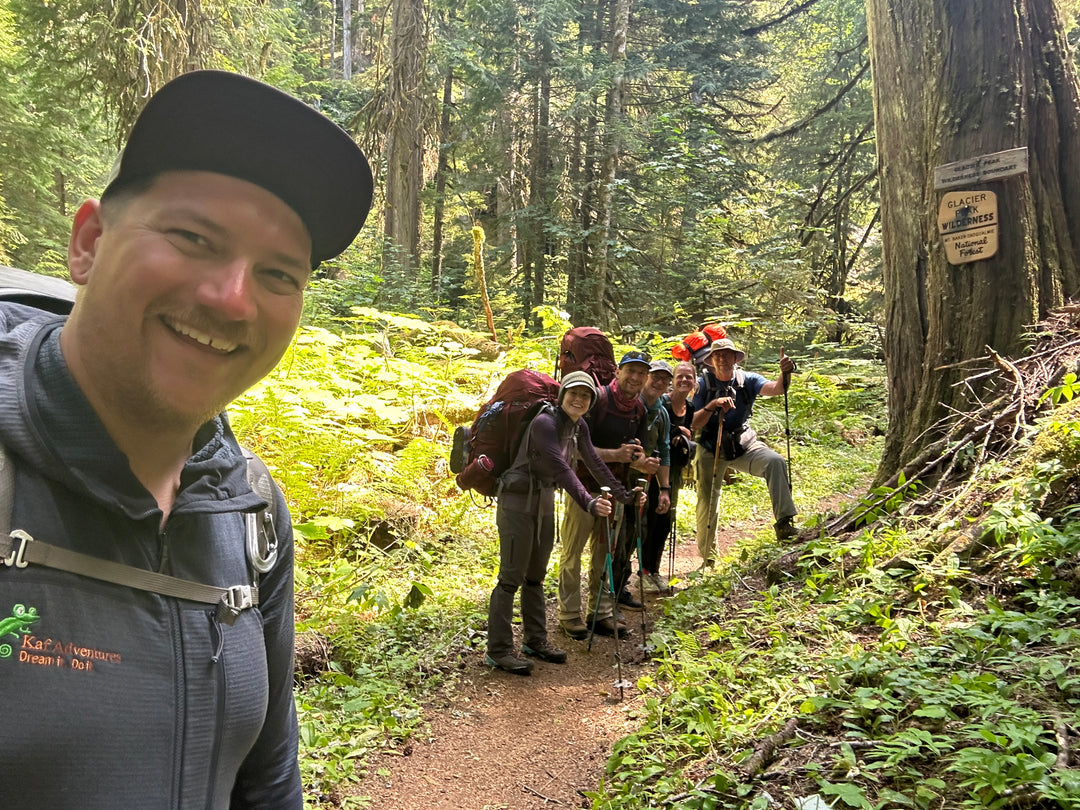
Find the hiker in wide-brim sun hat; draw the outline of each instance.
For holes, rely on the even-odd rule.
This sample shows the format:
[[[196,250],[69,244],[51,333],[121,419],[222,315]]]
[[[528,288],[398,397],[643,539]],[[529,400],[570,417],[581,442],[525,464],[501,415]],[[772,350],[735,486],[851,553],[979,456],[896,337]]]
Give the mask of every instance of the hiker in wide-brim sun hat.
[[[575,371],[567,375],[563,380],[560,388],[558,404],[561,406],[566,391],[572,388],[579,387],[587,388],[590,392],[591,397],[590,410],[596,402],[598,394],[598,390],[595,382],[591,375],[583,371]]]
[[[729,350],[733,352],[735,356],[735,363],[741,363],[745,358],[745,352],[737,348],[733,341],[729,338],[724,338],[714,341],[710,349],[710,356],[718,352],[725,350]]]

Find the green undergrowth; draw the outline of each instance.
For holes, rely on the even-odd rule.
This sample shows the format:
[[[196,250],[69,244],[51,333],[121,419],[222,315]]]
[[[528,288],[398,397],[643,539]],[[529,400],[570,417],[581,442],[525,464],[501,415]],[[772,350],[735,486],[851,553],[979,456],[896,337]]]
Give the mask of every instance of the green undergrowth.
[[[740,544],[714,575],[670,601],[655,635],[657,671],[637,684],[645,696],[641,730],[616,745],[602,786],[591,795],[593,808],[1080,808],[1080,774],[1075,753],[1080,739],[1080,515],[1074,505],[1080,484],[1074,464],[1080,444],[1079,408],[1069,404],[1045,417],[1023,452],[990,466],[968,488],[968,495],[932,517],[902,517],[903,493],[869,525],[840,537],[821,536],[794,549],[779,549],[764,539]]]
[[[468,661],[483,651],[487,600],[498,566],[493,508],[457,489],[447,463],[453,426],[471,421],[479,404],[508,371],[527,366],[551,373],[563,324],[550,319],[551,334],[492,351],[493,344],[453,326],[356,307],[335,322],[303,328],[277,370],[229,411],[236,433],[267,461],[293,509],[297,547],[296,580],[299,678],[296,694],[301,734],[301,764],[308,807],[363,806],[348,796],[348,786],[366,772],[373,752],[402,746],[423,724],[422,702],[452,687]],[[785,416],[782,397],[763,405],[754,419],[765,438],[784,453],[786,423],[790,424],[797,497],[806,512],[821,498],[848,488],[873,469],[884,402],[879,371],[868,365],[826,366],[821,362],[798,377]],[[768,495],[748,478],[724,491],[725,521],[752,517],[769,530]],[[678,520],[683,531],[693,531],[692,495]]]

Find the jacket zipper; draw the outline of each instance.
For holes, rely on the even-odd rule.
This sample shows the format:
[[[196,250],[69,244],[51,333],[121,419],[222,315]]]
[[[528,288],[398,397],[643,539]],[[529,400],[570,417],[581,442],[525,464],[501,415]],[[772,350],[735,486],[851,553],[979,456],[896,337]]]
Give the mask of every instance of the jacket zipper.
[[[175,671],[174,684],[175,727],[174,756],[172,783],[173,804],[178,806],[182,795],[182,765],[184,758],[184,743],[186,726],[185,705],[186,683],[183,661],[183,651],[181,623],[178,605],[175,600],[158,596],[166,608],[170,626]],[[157,534],[160,554],[158,571],[164,573],[168,551],[168,529],[160,528]]]
[[[225,668],[222,656],[225,641],[224,634],[225,630],[218,619],[215,610],[208,610],[207,615],[210,626],[210,633],[214,650],[211,660],[214,666],[217,685],[215,700],[217,707],[217,718],[213,734],[213,743],[210,759],[210,775],[206,806],[208,810],[212,810],[215,806],[216,775],[218,771],[221,742],[225,723],[225,691],[226,683]]]

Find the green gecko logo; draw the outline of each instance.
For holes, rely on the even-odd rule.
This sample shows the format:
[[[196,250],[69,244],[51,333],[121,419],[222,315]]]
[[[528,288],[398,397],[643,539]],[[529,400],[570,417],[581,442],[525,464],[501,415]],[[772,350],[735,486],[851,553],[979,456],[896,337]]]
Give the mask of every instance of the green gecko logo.
[[[0,620],[0,640],[10,635],[17,639],[29,632],[29,627],[40,619],[40,617],[35,607],[26,608],[21,604],[16,604],[13,608],[11,617]],[[14,648],[8,643],[0,643],[0,658],[9,658]]]

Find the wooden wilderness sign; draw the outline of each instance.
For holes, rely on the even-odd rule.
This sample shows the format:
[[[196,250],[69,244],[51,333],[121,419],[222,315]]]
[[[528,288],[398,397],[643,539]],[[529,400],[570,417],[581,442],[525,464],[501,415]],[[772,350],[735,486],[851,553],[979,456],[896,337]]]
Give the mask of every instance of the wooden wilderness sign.
[[[938,166],[934,170],[934,189],[938,190],[995,180],[1028,172],[1028,147],[1019,147]]]
[[[954,265],[972,262],[992,257],[998,251],[998,210],[996,193],[985,190],[966,191],[945,193],[939,206],[938,219],[939,233],[946,251],[947,260]]]

